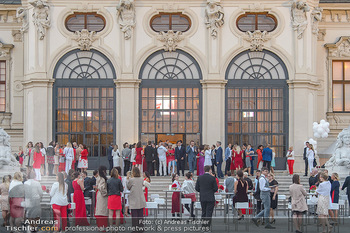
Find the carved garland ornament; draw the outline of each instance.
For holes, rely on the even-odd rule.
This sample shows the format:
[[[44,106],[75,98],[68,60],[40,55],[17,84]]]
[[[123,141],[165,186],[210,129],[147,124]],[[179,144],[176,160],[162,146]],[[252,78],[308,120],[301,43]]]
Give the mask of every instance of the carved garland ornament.
[[[46,1],[42,0],[37,0],[29,3],[33,6],[34,6],[33,15],[33,22],[36,27],[39,34],[39,39],[42,40],[43,40],[46,34],[46,29],[50,28],[51,26],[50,13],[50,8]]]
[[[328,48],[330,58],[331,57],[335,57],[339,58],[346,57],[350,57],[350,37],[346,36],[342,36],[336,43],[328,44],[325,45],[326,48]]]
[[[251,43],[250,51],[262,51],[264,47],[264,42],[265,42],[272,38],[269,35],[267,31],[263,31],[257,30],[253,32],[249,32],[249,30],[243,38]]]
[[[158,38],[160,41],[164,43],[164,50],[167,51],[171,52],[176,50],[177,47],[179,42],[185,38],[182,36],[182,32],[179,31],[175,32],[171,30],[167,31],[169,32],[160,32]]]
[[[217,36],[218,30],[224,23],[224,14],[222,6],[220,4],[220,0],[207,0],[207,5],[205,11],[206,20],[205,23],[210,31],[211,36],[214,38],[218,37]]]
[[[78,42],[78,44],[80,48],[80,50],[90,50],[92,44],[97,38],[95,37],[96,33],[97,32],[91,31],[90,33],[87,29],[83,29],[80,33],[80,31],[76,31],[75,33],[75,37],[73,39]]]
[[[135,13],[134,0],[120,0],[118,5],[117,8],[117,16],[119,24],[121,29],[124,34],[124,38],[127,40],[131,38],[133,29],[135,27],[136,23],[136,17]]]

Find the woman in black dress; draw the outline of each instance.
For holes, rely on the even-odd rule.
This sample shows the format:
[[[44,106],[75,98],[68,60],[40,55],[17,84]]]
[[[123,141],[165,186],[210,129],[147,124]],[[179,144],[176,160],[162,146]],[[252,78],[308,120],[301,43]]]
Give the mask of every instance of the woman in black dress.
[[[277,207],[278,201],[278,194],[277,196],[278,188],[278,183],[275,179],[275,177],[273,173],[269,173],[268,177],[269,183],[270,189],[271,187],[270,195],[271,199],[270,212],[270,219],[271,217],[270,223],[275,223],[274,212],[274,211]]]
[[[243,172],[242,170],[238,170],[237,173],[237,181],[235,181],[234,185],[234,189],[235,195],[233,198],[233,203],[235,207],[235,203],[242,202],[248,202],[248,198],[247,194],[248,190],[248,185],[247,181],[244,180],[243,176]],[[236,212],[238,212],[239,216],[238,220],[240,220],[244,217],[243,216],[241,209],[240,209]]]

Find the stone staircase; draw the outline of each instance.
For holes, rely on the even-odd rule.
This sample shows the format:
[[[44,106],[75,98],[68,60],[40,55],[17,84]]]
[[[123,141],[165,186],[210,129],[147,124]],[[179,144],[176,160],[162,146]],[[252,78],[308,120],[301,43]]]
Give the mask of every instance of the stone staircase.
[[[161,198],[165,198],[165,190],[167,190],[171,184],[171,176],[151,176],[151,186],[149,190],[149,200],[152,194],[158,194]],[[277,180],[279,184],[279,188],[278,195],[285,195],[289,198],[289,187],[292,183],[292,176],[288,175],[285,171],[276,171],[275,175]],[[49,189],[56,180],[56,177],[52,177],[44,176],[42,179],[41,184],[47,186]],[[309,177],[305,177],[300,174],[301,182],[307,192],[309,187],[308,182]],[[42,202],[45,203],[49,203],[50,199],[49,195],[44,195]],[[171,193],[168,193],[168,210],[172,209],[171,208]],[[180,183],[182,184],[184,180],[184,177],[180,176]],[[92,175],[92,171],[88,171],[88,176],[91,177]],[[224,183],[224,179],[220,179],[220,184],[223,185]],[[285,204],[280,200],[279,205]],[[250,177],[254,181],[254,177]],[[195,177],[195,181],[196,179],[198,177]]]

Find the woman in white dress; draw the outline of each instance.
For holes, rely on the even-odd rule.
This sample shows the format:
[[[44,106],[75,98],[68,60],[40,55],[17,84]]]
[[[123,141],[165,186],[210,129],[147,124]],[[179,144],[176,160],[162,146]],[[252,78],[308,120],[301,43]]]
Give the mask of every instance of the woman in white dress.
[[[315,154],[314,149],[312,144],[309,144],[309,149],[307,153],[308,162],[310,173],[311,173],[314,167],[313,168],[313,163],[315,158]]]
[[[332,231],[332,227],[329,223],[328,218],[328,210],[331,204],[330,191],[331,193],[331,184],[328,180],[328,175],[324,173],[320,173],[320,182],[321,182],[316,190],[317,194],[318,194],[317,211],[316,211],[319,217],[319,221],[320,221],[323,228],[323,233],[331,233]],[[311,147],[310,150],[308,151],[311,151]]]
[[[136,159],[135,161],[136,155],[136,147],[135,149],[136,144],[135,143],[131,146],[132,150],[131,148],[131,153],[130,162],[132,166],[131,169],[132,171],[132,169],[136,163]]]
[[[118,145],[114,145],[114,149],[112,151],[113,163],[113,167],[121,167],[121,163],[120,158],[121,160],[121,155],[118,148]]]
[[[210,145],[205,145],[205,157],[204,166],[212,166],[211,153],[209,146]]]
[[[124,216],[127,217],[129,213],[128,214],[129,210],[128,212],[129,207],[129,203],[128,198],[130,191],[131,190],[127,189],[127,184],[130,178],[132,178],[132,174],[131,171],[127,171],[126,176],[122,178],[122,182],[124,190],[123,192],[125,193],[124,197],[125,199],[124,201],[125,205],[125,209]]]

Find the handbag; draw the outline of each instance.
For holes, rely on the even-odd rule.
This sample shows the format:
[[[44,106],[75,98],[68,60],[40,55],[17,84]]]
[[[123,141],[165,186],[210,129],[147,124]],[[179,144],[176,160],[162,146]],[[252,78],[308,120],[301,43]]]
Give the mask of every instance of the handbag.
[[[313,163],[313,167],[316,167],[317,165],[316,159],[314,159]]]

